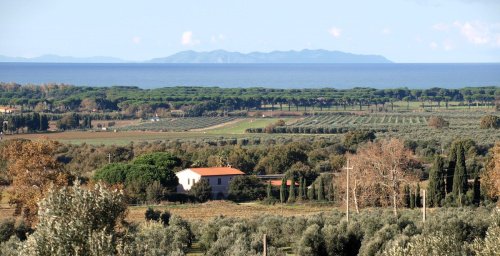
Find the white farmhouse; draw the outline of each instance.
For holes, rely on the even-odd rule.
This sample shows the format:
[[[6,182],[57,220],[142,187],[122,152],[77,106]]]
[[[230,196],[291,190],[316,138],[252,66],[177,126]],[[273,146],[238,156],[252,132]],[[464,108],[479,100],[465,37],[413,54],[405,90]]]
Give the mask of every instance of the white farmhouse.
[[[237,169],[229,167],[211,167],[209,168],[191,168],[180,171],[176,173],[179,181],[179,184],[177,188],[177,192],[181,193],[185,193],[190,190],[192,186],[202,178],[207,180],[212,188],[212,197],[214,198],[227,197],[228,193],[229,184],[231,180],[235,177],[240,175],[244,175],[244,173]]]

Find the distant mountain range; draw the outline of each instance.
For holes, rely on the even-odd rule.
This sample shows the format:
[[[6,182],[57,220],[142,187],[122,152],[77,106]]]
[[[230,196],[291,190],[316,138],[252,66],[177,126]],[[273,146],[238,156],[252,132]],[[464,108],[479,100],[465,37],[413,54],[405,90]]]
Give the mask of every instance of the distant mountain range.
[[[148,62],[157,63],[391,63],[391,61],[380,55],[361,55],[337,51],[317,50],[287,51],[275,51],[266,53],[262,52],[254,52],[245,54],[238,52],[230,52],[222,50],[215,50],[217,51],[204,52],[186,51],[180,52],[164,58],[159,58],[153,59]]]
[[[162,58],[155,58],[144,62],[147,63],[393,63],[389,60],[381,55],[367,55],[355,54],[337,51],[317,50],[285,51],[261,52],[242,53],[238,52],[231,52],[223,50],[216,50],[208,52],[184,51]],[[124,63],[131,62],[111,57],[94,57],[82,58],[52,55],[44,55],[39,57],[31,58],[8,57],[0,55],[0,62],[35,62],[58,63]]]

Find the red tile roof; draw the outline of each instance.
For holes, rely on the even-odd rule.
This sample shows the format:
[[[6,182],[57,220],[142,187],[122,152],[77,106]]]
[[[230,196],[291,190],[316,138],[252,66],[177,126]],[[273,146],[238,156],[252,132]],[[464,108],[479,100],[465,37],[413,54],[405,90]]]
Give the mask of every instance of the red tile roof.
[[[278,179],[280,180],[271,180],[271,185],[274,186],[281,186],[282,184],[282,180]],[[291,184],[291,180],[287,180],[286,183],[287,186],[290,186]],[[295,181],[295,185],[297,186],[300,184],[296,182]]]
[[[237,169],[229,167],[211,167],[207,168],[188,168],[195,172],[201,175],[202,176],[216,176],[235,175],[242,175],[246,174]]]

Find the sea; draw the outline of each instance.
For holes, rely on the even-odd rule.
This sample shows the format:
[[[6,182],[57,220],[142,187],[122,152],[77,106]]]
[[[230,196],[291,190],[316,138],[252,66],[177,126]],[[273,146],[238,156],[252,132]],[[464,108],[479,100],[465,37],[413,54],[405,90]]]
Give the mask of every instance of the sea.
[[[322,88],[327,87],[341,89],[357,87],[388,88],[396,88],[405,87],[415,89],[422,89],[435,87],[448,88],[458,88],[480,86],[500,86],[500,63],[415,64],[237,64],[164,64],[142,63],[123,63],[117,64],[101,63],[0,63],[0,82],[13,82],[21,84],[63,83],[81,86],[135,86],[146,89],[179,86],[213,86],[230,88],[239,87],[292,88]]]

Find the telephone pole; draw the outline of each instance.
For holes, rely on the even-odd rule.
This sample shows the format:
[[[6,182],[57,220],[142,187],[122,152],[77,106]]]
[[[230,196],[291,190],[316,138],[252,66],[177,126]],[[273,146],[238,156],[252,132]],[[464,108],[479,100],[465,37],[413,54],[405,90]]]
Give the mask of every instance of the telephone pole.
[[[353,168],[354,167],[350,166],[350,162],[348,159],[347,162],[346,167],[343,168],[347,171],[347,177],[346,194],[346,214],[347,222],[349,222],[349,171],[353,169]]]
[[[111,153],[108,153],[108,164],[112,163],[111,162]]]

